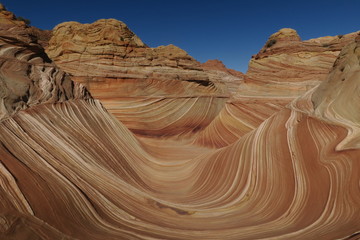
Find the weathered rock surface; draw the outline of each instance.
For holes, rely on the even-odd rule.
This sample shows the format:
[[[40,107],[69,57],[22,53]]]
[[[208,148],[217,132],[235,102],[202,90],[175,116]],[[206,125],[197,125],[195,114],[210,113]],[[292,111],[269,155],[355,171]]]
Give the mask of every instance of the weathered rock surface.
[[[188,140],[156,138],[155,128],[148,122],[153,138],[134,135],[127,127],[106,111],[98,100],[93,100],[80,84],[73,83],[69,77],[51,63],[42,48],[16,26],[4,26],[0,28],[11,30],[0,32],[0,73],[2,103],[0,125],[0,239],[8,240],[47,239],[61,239],[111,240],[124,239],[215,239],[233,240],[258,239],[357,239],[360,235],[360,194],[359,190],[360,172],[360,116],[357,111],[359,107],[360,59],[360,37],[343,49],[328,76],[321,84],[302,95],[286,107],[278,107],[270,97],[277,92],[262,93],[263,99],[248,84],[242,84],[249,91],[235,104],[228,102],[216,119],[202,132],[208,134],[194,143]],[[156,101],[147,108],[150,119],[162,124],[164,114],[191,114],[184,122],[178,122],[177,126],[186,128],[194,122],[202,122],[204,107],[208,113],[219,107],[213,100],[196,105],[200,99],[215,99],[216,89],[209,96],[182,98],[183,105],[174,110],[180,101],[168,104],[169,97]],[[149,103],[145,98],[123,101],[122,109],[138,107]],[[266,117],[271,107],[275,109],[272,116]],[[159,128],[160,136],[170,129]],[[284,98],[279,97],[277,105],[282,106]],[[249,119],[246,124],[235,119]],[[128,111],[127,117],[131,123],[131,115]],[[234,132],[239,127],[243,133]],[[133,121],[139,121],[136,113]],[[242,123],[250,129],[241,128]]]
[[[114,19],[103,19],[97,21],[92,24],[82,24],[75,22],[69,22],[58,25],[53,31],[53,36],[50,41],[47,51],[50,57],[61,67],[72,75],[76,81],[85,82],[90,91],[94,91],[95,96],[99,95],[99,91],[98,82],[103,85],[110,84],[119,80],[123,84],[117,84],[116,97],[154,95],[173,96],[178,94],[187,89],[186,94],[193,94],[198,95],[202,93],[208,95],[224,94],[220,89],[213,88],[210,90],[204,87],[215,85],[208,78],[198,62],[181,49],[173,45],[163,46],[156,48],[149,48],[123,23]],[[150,81],[160,86],[149,89],[145,87]],[[166,87],[166,83],[178,86],[174,89],[170,89]],[[187,86],[189,82],[195,83],[191,88]],[[108,97],[113,95],[107,92]]]
[[[83,24],[72,22],[60,24],[53,31],[53,36],[50,41],[47,52],[57,65],[70,74],[75,81],[82,83],[88,88],[94,98],[100,99],[106,108],[134,132],[145,135],[173,135],[184,134],[201,129],[208,125],[221,109],[229,95],[227,88],[224,84],[209,80],[208,74],[202,69],[200,64],[180,48],[172,45],[155,48],[149,48],[123,23],[114,19],[98,20],[92,24]],[[209,103],[214,107],[208,110]],[[196,113],[196,117],[192,113]]]
[[[306,81],[308,86],[315,86],[321,81],[325,79],[340,51],[343,47],[353,41],[357,33],[353,33],[345,35],[340,35],[332,37],[323,37],[306,41],[302,41],[295,30],[291,29],[282,29],[270,36],[267,42],[257,55],[253,56],[249,64],[248,72],[246,73],[248,81],[252,81],[266,83],[291,83],[304,84]]]
[[[325,121],[333,123],[344,127],[348,129],[348,136],[337,145],[337,150],[350,149],[356,149],[360,148],[360,140],[359,136],[360,132],[360,114],[358,110],[358,103],[360,99],[359,78],[360,80],[360,33],[356,38],[355,42],[344,47],[336,61],[331,72],[328,76],[326,80],[319,85],[314,92],[311,99],[315,109],[315,116]]]
[[[34,39],[34,35],[30,34],[29,29],[22,21],[17,21],[12,13],[2,10],[0,13],[0,100],[0,119],[8,117],[20,110],[25,109],[38,104],[61,102],[71,99],[86,99],[90,96],[85,88],[79,84],[70,80],[68,75],[56,67],[46,55],[43,48]]]
[[[360,124],[359,116],[350,114],[360,101],[355,101],[343,110],[338,108],[350,94],[357,100],[358,90],[347,91],[360,81],[359,71],[360,41],[345,48],[328,79],[315,91],[310,91],[266,120],[257,128],[222,149],[207,148],[181,141],[158,139],[147,140],[137,137],[105,110],[98,101],[88,101],[77,99],[49,104],[39,104],[20,111],[0,123],[0,227],[0,238],[5,239],[148,239],[225,239],[357,239],[360,229],[360,196],[359,187],[360,165],[360,150],[358,144],[352,144],[350,149],[341,147],[342,141],[350,138],[355,140],[360,133],[347,127]],[[45,85],[43,92],[52,92]],[[334,103],[328,102],[329,97]]]

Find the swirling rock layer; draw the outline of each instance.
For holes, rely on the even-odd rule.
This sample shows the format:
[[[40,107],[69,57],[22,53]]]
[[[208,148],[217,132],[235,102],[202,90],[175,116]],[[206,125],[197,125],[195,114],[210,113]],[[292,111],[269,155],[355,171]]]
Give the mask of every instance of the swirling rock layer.
[[[226,68],[226,67],[221,61],[217,60],[208,60],[208,61],[200,65],[206,71],[209,76],[210,80],[219,84],[223,83],[230,93],[232,95],[236,94],[238,90],[240,84],[242,84],[244,80],[244,74],[238,71],[231,69]]]
[[[93,100],[81,85],[74,82],[50,62],[40,46],[23,41],[24,36],[1,37],[0,58],[3,62],[1,66],[1,98],[2,102],[0,128],[0,239],[32,239],[225,239],[357,239],[360,235],[360,147],[358,143],[360,119],[357,113],[359,92],[357,86],[360,80],[360,39],[344,48],[327,79],[319,86],[307,92],[285,108],[266,102],[261,103],[245,97],[235,104],[228,103],[215,120],[195,140],[154,138],[156,126],[151,129],[153,138],[136,135],[117,119],[129,112],[120,113],[116,118],[107,111],[98,100]],[[195,97],[182,99],[185,104],[172,112],[173,108],[161,111],[172,115],[183,113],[188,121],[177,124],[185,127],[192,122],[203,122],[203,112],[218,112],[222,109],[211,99],[218,98],[216,88],[212,94]],[[172,99],[167,97],[164,104],[151,98],[144,102],[139,94],[128,107],[138,106],[137,111],[144,113],[143,105],[153,102],[147,109],[157,109],[178,104],[166,103]],[[153,110],[145,122],[156,125],[157,111]],[[248,104],[267,107],[262,110],[252,111]],[[273,108],[276,113],[269,117],[267,108]],[[160,135],[171,130],[159,128]],[[220,133],[227,132],[224,139],[219,138]],[[244,132],[231,134],[238,128]],[[125,104],[118,109],[126,109]]]
[[[255,239],[261,238],[272,239],[334,239],[348,237],[360,230],[360,193],[358,188],[360,169],[358,158],[360,154],[358,149],[338,152],[334,149],[340,141],[346,137],[346,129],[322,121],[293,109],[284,110],[270,118],[249,134],[239,139],[233,144],[220,150],[200,149],[188,144],[174,146],[170,143],[153,146],[137,139],[120,123],[112,117],[96,102],[78,100],[52,105],[48,104],[34,107],[2,122],[0,126],[1,141],[2,185],[2,210],[13,211],[35,217],[50,225],[54,232],[62,232],[66,236],[82,239]],[[47,236],[41,229],[47,226],[38,224],[33,227],[35,233],[40,232]],[[7,237],[14,236],[10,227],[1,233]],[[10,221],[7,215],[3,215],[4,221]],[[168,159],[172,154],[179,157]],[[26,229],[23,223],[17,223]]]

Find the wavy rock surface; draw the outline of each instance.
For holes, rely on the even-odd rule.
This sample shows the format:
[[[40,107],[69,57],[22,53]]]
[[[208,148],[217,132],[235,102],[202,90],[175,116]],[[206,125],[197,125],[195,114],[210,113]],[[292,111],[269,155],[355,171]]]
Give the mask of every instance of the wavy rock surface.
[[[332,37],[324,37],[302,41],[296,31],[292,29],[285,28],[270,36],[267,42],[257,55],[253,56],[249,64],[249,68],[246,74],[246,84],[238,91],[239,97],[246,96],[254,96],[258,95],[260,98],[264,96],[280,98],[291,100],[303,94],[307,91],[316,86],[326,78],[342,48],[346,45],[353,41],[358,34],[358,32],[345,35],[340,35]]]
[[[343,49],[331,73],[323,83],[305,94],[261,123],[258,127],[242,136],[233,136],[233,143],[218,149],[212,148],[217,142],[203,142],[204,148],[188,141],[160,138],[151,140],[135,135],[104,108],[98,100],[93,100],[81,85],[74,82],[50,62],[39,45],[23,41],[26,35],[1,36],[0,58],[4,62],[1,66],[1,94],[2,103],[0,125],[0,238],[21,240],[30,239],[110,239],[233,239],[357,239],[360,235],[360,161],[359,130],[360,118],[356,112],[359,102],[360,38]],[[266,116],[251,116],[251,112],[243,112],[234,105],[225,109],[236,119],[244,115],[260,119]],[[202,103],[211,111],[215,106],[210,103]],[[22,32],[14,27],[8,32]],[[33,89],[26,95],[26,88]],[[20,107],[16,105],[19,95]]]
[[[359,178],[360,174],[359,149],[355,144],[351,150],[336,150],[338,145],[349,137],[347,128],[339,125],[337,121],[319,114],[322,102],[332,93],[337,92],[336,100],[341,101],[343,94],[349,95],[337,87],[324,92],[320,86],[315,92],[311,91],[262,123],[258,128],[238,139],[232,144],[219,150],[199,147],[186,143],[168,141],[149,144],[136,137],[122,124],[106,112],[98,101],[70,100],[61,103],[36,105],[0,122],[1,189],[1,211],[9,210],[32,220],[15,222],[4,214],[1,221],[10,223],[2,225],[2,238],[16,236],[19,240],[37,236],[41,239],[60,239],[64,237],[80,239],[287,239],[356,239],[360,230],[360,205]],[[343,73],[354,78],[344,84],[360,81],[358,74],[360,41],[348,48],[345,61],[338,67],[352,63]],[[335,76],[340,68],[335,68],[328,81],[342,81]],[[17,236],[13,229],[29,232],[25,237]],[[348,121],[348,115],[342,114],[341,121]],[[360,123],[357,118],[352,122]]]
[[[74,22],[62,23],[55,28],[47,50],[49,55],[62,69],[71,74],[74,80],[84,84],[95,98],[100,99],[106,108],[135,133],[146,135],[174,135],[190,133],[203,128],[209,124],[215,117],[223,106],[229,93],[225,84],[219,82],[219,77],[211,79],[198,62],[181,49],[172,45],[155,48],[149,48],[123,23],[114,19],[96,21],[92,24],[82,24]],[[214,106],[208,111],[208,105]],[[197,113],[195,117],[191,112]]]

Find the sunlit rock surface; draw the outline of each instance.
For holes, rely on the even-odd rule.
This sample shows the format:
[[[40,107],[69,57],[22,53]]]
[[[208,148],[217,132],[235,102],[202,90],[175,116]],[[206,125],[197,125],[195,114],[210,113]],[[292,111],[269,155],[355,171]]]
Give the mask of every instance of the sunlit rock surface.
[[[75,22],[69,22],[58,25],[53,31],[53,35],[46,50],[50,57],[61,68],[72,75],[73,80],[84,84],[95,98],[101,100],[105,107],[130,129],[137,134],[151,136],[169,136],[190,134],[206,127],[215,117],[223,106],[230,93],[225,83],[221,82],[221,77],[210,77],[202,68],[200,64],[183,50],[173,45],[149,48],[122,22],[112,19],[103,19],[90,24],[82,24]]]
[[[305,87],[310,87],[325,79],[331,68],[342,47],[353,41],[358,33],[354,33],[330,37],[323,37],[306,41],[302,41],[296,31],[292,29],[282,29],[270,36],[264,47],[260,50],[258,54],[254,55],[249,64],[249,68],[247,73],[248,81],[257,82],[278,84],[285,83],[295,88],[296,85],[300,86],[306,82],[303,90],[300,87],[299,91],[307,91]]]
[[[0,58],[3,63],[0,68],[2,86],[0,98],[2,102],[0,128],[0,239],[82,239],[86,240],[123,239],[298,239],[357,239],[360,235],[360,152],[358,143],[360,119],[358,115],[360,38],[344,48],[330,73],[321,85],[307,92],[286,107],[277,108],[271,117],[262,116],[264,110],[257,109],[246,112],[229,103],[222,109],[234,117],[248,115],[255,120],[253,124],[248,123],[253,130],[238,136],[234,134],[231,144],[218,148],[213,146],[221,143],[206,141],[201,144],[182,139],[148,138],[135,134],[101,105],[100,101],[92,99],[82,85],[73,83],[69,77],[51,63],[39,44],[25,42],[26,35],[5,35],[1,32]],[[214,132],[209,131],[208,139],[219,139],[219,134],[225,130],[214,128]],[[203,111],[199,106],[199,115],[193,112],[193,118],[179,125],[192,123]],[[233,123],[220,113],[220,118],[229,126]],[[209,112],[218,107],[204,102]],[[256,128],[256,122],[263,118],[267,118]],[[22,31],[14,26],[11,32]],[[217,94],[218,88],[208,95]],[[26,88],[33,89],[27,94]]]

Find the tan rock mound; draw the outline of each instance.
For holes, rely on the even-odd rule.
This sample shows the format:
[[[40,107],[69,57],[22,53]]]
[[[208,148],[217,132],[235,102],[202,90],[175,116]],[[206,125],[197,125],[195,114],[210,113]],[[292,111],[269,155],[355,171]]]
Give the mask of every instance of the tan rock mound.
[[[360,148],[360,113],[358,110],[358,103],[360,100],[359,78],[360,80],[360,33],[356,38],[355,42],[344,47],[335,63],[331,72],[325,81],[322,82],[312,95],[312,102],[314,106],[316,116],[323,120],[338,124],[348,129],[348,135],[337,147],[337,149],[356,149]]]
[[[267,42],[257,55],[253,56],[249,64],[249,68],[247,73],[248,81],[271,83],[299,83],[315,86],[321,81],[325,79],[331,68],[342,47],[353,41],[357,33],[353,33],[345,35],[341,35],[332,37],[322,37],[317,39],[313,39],[305,41],[301,41],[296,31],[292,29],[282,29],[270,36]]]

